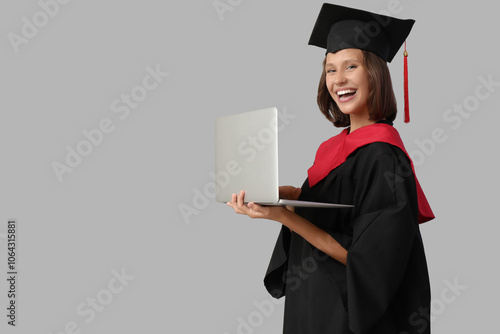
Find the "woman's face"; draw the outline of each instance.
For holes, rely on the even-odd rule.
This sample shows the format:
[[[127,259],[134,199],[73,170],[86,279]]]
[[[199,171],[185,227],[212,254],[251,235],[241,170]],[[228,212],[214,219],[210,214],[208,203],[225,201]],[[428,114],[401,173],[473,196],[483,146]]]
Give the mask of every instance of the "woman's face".
[[[369,119],[368,99],[369,93],[369,76],[365,66],[362,51],[358,49],[344,49],[335,53],[327,53],[325,67],[327,88],[330,94],[342,113],[353,116]]]

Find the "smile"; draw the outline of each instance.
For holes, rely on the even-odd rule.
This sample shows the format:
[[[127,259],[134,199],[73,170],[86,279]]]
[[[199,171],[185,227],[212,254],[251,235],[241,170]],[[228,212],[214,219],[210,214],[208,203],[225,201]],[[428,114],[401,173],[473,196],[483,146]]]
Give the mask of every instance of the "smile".
[[[337,91],[337,95],[339,98],[339,102],[347,102],[351,100],[354,96],[356,94],[357,90],[351,89],[344,89],[346,90],[341,90]]]

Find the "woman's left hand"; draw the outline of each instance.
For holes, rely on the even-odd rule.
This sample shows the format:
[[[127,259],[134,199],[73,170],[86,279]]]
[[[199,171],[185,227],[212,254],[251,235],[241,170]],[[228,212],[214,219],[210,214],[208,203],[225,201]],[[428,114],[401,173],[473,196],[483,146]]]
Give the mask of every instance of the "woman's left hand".
[[[244,205],[244,197],[245,193],[243,189],[238,195],[233,193],[231,201],[226,204],[234,209],[236,213],[240,214],[244,214],[252,218],[267,219],[272,220],[279,221],[285,211],[289,211],[285,207],[279,206],[262,206],[252,202]]]

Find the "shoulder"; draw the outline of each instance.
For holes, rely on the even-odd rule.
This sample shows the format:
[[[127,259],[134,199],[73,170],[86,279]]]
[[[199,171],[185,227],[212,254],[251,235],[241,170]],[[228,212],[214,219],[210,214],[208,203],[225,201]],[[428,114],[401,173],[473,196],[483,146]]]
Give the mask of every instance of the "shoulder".
[[[405,171],[403,175],[408,176],[414,175],[411,161],[404,151],[402,151],[398,146],[383,142],[374,142],[361,147],[352,154],[352,166],[355,169],[352,171],[359,175],[357,178],[363,178],[362,175],[373,174],[379,174],[384,175],[388,173],[395,173],[402,174],[401,171]]]
[[[391,154],[396,154],[400,153],[396,148],[400,149],[404,152],[404,145],[398,132],[393,126],[383,123],[377,123],[365,126],[355,131],[347,136],[344,142],[344,152],[348,154],[364,152],[363,153],[372,156]]]
[[[354,153],[358,158],[364,158],[372,161],[382,159],[395,158],[404,157],[404,159],[408,159],[407,155],[398,147],[392,144],[384,142],[373,142],[357,149]]]

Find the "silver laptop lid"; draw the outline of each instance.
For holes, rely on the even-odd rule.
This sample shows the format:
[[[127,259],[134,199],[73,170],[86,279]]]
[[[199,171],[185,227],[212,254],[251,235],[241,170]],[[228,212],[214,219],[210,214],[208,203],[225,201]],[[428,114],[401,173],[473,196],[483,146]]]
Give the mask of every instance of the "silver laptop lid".
[[[216,200],[220,202],[227,202],[231,200],[231,195],[245,189],[245,202],[276,203],[279,199],[278,174],[278,109],[274,107],[217,118],[216,122],[215,137],[215,146]]]

